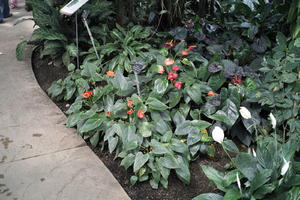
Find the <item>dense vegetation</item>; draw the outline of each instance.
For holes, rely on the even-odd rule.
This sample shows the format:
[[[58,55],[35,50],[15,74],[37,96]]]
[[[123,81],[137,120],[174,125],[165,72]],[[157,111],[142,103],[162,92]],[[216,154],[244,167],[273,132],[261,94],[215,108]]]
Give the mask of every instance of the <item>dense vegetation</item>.
[[[74,17],[67,17],[59,14],[59,10],[66,1],[30,0],[33,10],[33,20],[38,27],[34,32],[31,40],[20,43],[17,48],[17,57],[21,59],[23,47],[27,44],[33,45],[39,50],[41,58],[49,55],[57,66],[65,65],[70,73],[65,79],[54,82],[47,92],[52,98],[73,102],[67,112],[68,116],[67,127],[77,127],[77,133],[87,140],[94,146],[101,145],[122,160],[121,165],[135,173],[130,180],[132,184],[148,180],[153,188],[158,188],[160,184],[167,189],[170,171],[174,170],[180,180],[189,185],[191,175],[189,169],[190,162],[205,154],[213,156],[215,142],[222,146],[230,158],[230,170],[225,175],[209,166],[201,166],[204,172],[214,183],[221,192],[217,194],[203,194],[194,198],[199,200],[212,199],[297,199],[300,195],[300,163],[295,156],[300,146],[300,122],[299,117],[300,95],[300,5],[298,1],[231,0],[197,1],[179,0],[175,3],[171,0],[126,0],[102,1],[92,0],[80,10],[79,15],[84,8],[89,11],[88,21],[100,59],[95,54],[89,36],[82,23],[79,23],[79,48],[80,68],[76,67],[77,51],[75,41],[75,32]],[[238,146],[242,144],[249,147],[249,152],[239,152]],[[236,146],[232,139],[241,143]]]

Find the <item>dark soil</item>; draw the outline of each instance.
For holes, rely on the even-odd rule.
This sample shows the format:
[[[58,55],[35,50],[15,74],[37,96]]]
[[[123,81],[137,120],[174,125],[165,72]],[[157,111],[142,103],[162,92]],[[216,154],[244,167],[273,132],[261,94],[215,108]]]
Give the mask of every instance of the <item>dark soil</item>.
[[[101,151],[101,147],[98,147],[93,149],[93,150],[117,179],[124,189],[133,200],[147,199],[156,200],[188,200],[202,193],[211,192],[217,192],[217,190],[206,177],[200,168],[200,165],[208,165],[224,172],[223,166],[229,162],[227,157],[219,147],[216,148],[216,153],[214,158],[210,158],[203,156],[190,163],[191,181],[190,185],[186,185],[177,178],[175,173],[171,173],[169,179],[169,184],[168,189],[160,188],[156,190],[152,189],[149,182],[138,183],[133,186],[129,182],[132,169],[126,170],[120,166],[120,159],[113,160],[115,155],[110,154],[106,151]],[[45,58],[41,59],[34,53],[32,61],[33,68],[36,78],[42,89],[46,92],[53,81],[66,77],[68,72],[64,66],[60,67],[54,66],[50,58]],[[59,101],[61,102],[54,101],[62,111],[66,111],[68,102]]]

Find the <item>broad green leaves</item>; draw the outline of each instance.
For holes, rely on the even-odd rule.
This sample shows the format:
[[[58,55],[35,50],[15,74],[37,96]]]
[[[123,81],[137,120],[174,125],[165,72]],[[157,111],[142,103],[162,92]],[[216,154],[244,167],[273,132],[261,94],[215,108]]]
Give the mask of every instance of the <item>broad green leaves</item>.
[[[149,154],[143,154],[142,152],[138,152],[136,155],[134,162],[133,168],[135,173],[142,167],[146,164],[145,163],[149,160]]]
[[[146,105],[148,105],[150,109],[155,110],[162,111],[168,109],[168,106],[162,102],[157,99],[153,97],[149,97],[146,102]]]

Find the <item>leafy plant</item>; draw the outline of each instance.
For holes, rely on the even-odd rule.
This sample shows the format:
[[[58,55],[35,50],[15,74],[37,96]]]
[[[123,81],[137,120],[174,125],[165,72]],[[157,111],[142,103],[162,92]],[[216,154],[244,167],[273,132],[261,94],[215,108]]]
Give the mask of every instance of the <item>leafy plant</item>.
[[[209,166],[204,165],[200,167],[206,175],[216,186],[220,190],[224,192],[224,196],[217,194],[203,194],[194,198],[194,200],[205,200],[208,196],[215,197],[215,199],[233,200],[242,199],[294,199],[298,198],[298,190],[300,183],[300,164],[298,161],[294,160],[296,151],[299,151],[299,137],[293,137],[287,142],[282,144],[277,142],[271,137],[260,137],[257,144],[256,153],[253,149],[253,153],[248,153],[240,152],[233,160],[233,165],[237,168],[225,174],[216,170]]]

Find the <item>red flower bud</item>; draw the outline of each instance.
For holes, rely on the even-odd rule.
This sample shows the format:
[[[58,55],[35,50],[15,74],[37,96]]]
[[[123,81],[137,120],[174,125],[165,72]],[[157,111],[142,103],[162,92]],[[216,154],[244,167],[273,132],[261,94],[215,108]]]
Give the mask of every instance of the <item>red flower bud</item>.
[[[87,99],[88,98],[94,93],[90,91],[88,91],[84,93],[83,92],[82,96]]]
[[[139,110],[137,115],[138,115],[139,118],[142,119],[145,117],[145,112],[143,110]]]
[[[183,55],[188,55],[190,53],[186,50],[182,50],[181,53]]]
[[[172,67],[172,71],[178,71],[179,70],[179,66],[176,65]]]
[[[178,74],[171,72],[168,74],[168,80],[172,80],[177,78],[178,76]]]
[[[194,45],[192,45],[187,48],[190,50],[192,50],[197,47]]]
[[[215,96],[215,93],[213,91],[209,91],[208,94],[208,96],[212,96],[211,97]]]
[[[178,81],[179,82],[175,82],[174,85],[177,89],[181,89],[182,87],[182,82]]]
[[[107,116],[110,116],[111,112],[106,112]]]
[[[129,113],[129,115],[133,113],[134,111],[135,110],[131,109],[127,112],[128,115]]]

